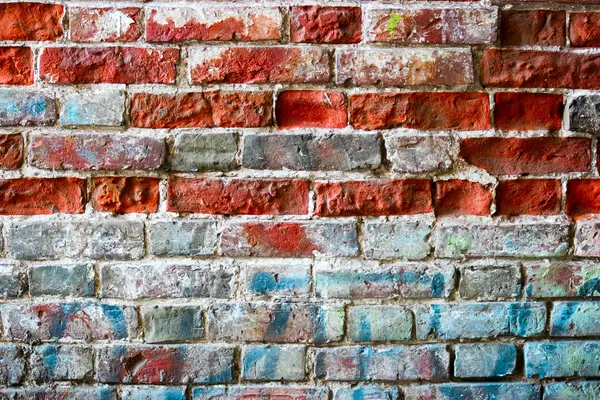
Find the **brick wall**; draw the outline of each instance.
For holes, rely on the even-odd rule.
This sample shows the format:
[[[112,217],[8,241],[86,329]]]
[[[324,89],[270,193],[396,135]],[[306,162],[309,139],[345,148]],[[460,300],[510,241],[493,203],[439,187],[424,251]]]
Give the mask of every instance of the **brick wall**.
[[[0,307],[0,399],[63,400],[223,400],[227,399],[306,400],[599,399],[600,395],[600,216],[600,177],[597,158],[600,129],[600,0],[418,2],[390,0],[300,2],[286,0],[169,2],[114,2],[0,3],[0,212],[1,216]]]

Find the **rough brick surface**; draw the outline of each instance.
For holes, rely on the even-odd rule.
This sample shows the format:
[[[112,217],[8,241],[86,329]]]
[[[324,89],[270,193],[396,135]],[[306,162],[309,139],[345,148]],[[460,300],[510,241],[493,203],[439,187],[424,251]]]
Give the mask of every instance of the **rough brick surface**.
[[[362,13],[360,7],[330,7],[308,6],[298,6],[292,8],[290,23],[290,27],[291,31],[290,36],[292,42],[305,43],[330,43],[334,44],[343,43],[356,43],[360,42],[362,34]]]
[[[33,84],[33,53],[31,49],[27,47],[0,47],[0,84],[7,85],[29,85]]]
[[[561,46],[565,45],[566,15],[565,11],[537,10],[503,10],[501,14],[500,33],[500,40],[502,44],[507,46],[532,45]]]
[[[348,120],[347,103],[343,93],[339,92],[299,91],[285,91],[278,95],[275,111],[276,113],[277,123],[280,128],[305,128],[309,127],[326,128],[342,128],[348,125]]]
[[[549,94],[517,93],[504,92],[495,94],[495,125],[497,129],[504,130],[558,130],[561,128],[562,106],[562,96]]]
[[[559,180],[549,179],[518,179],[514,180],[506,180],[500,181],[496,189],[496,212],[500,215],[549,215],[558,214],[561,208],[561,185]]]
[[[142,33],[141,24],[141,9],[136,7],[110,8],[92,8],[74,7],[69,9],[69,17],[71,32],[71,40],[75,42],[133,42],[140,38]]]

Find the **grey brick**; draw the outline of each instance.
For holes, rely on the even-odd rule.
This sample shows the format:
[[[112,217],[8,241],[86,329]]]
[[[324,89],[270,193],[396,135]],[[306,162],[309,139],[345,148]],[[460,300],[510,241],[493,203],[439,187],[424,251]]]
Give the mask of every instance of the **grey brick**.
[[[151,253],[162,256],[200,256],[211,255],[215,253],[217,240],[217,226],[215,221],[199,221],[189,220],[187,221],[164,221],[151,223],[149,226],[149,240]]]
[[[74,345],[63,345],[49,344],[34,347],[30,358],[31,366],[31,376],[36,381],[75,380],[90,379],[93,375],[93,350],[91,347]]]
[[[597,135],[600,134],[600,95],[587,95],[585,96],[578,96],[571,100],[569,106],[569,131],[579,132]]]
[[[233,133],[204,133],[200,134],[180,134],[175,139],[171,161],[171,169],[175,171],[191,171],[224,170],[232,169],[235,165],[235,157],[237,150],[237,134]]]
[[[363,234],[363,244],[366,257],[372,259],[399,259],[416,260],[425,258],[431,253],[431,247],[428,243],[428,238],[431,231],[432,223],[431,219],[425,219],[421,218],[418,220],[412,218],[404,220],[396,220],[388,222],[381,222],[371,221],[365,222]]]
[[[29,286],[29,291],[31,296],[40,296],[45,295],[85,297],[94,296],[95,284],[95,273],[93,264],[70,264],[46,265],[30,265],[28,270]]]
[[[497,265],[490,264],[486,265],[477,265],[465,266],[462,270],[459,291],[462,298],[467,299],[492,300],[513,298],[519,295],[521,288],[521,274],[519,265],[511,264],[499,264]]]
[[[458,147],[453,141],[450,136],[445,135],[427,136],[417,136],[409,137],[398,135],[389,134],[384,136],[385,145],[388,159],[391,164],[391,170],[395,172],[408,173],[444,172],[451,168],[458,153]]]

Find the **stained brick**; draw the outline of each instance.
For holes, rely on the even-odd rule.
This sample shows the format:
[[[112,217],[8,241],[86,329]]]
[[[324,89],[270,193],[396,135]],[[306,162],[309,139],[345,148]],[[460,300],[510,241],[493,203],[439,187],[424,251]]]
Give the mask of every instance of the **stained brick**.
[[[136,7],[112,8],[95,8],[69,7],[69,16],[71,36],[71,40],[75,42],[133,42],[140,38],[142,34],[141,23],[141,10]]]
[[[539,10],[503,10],[501,14],[499,32],[501,44],[506,46],[521,45],[564,46],[566,41],[566,15],[565,11]]]
[[[329,43],[333,44],[344,43],[357,43],[361,41],[362,21],[362,13],[360,7],[332,7],[310,6],[296,6],[292,8],[290,17],[291,41],[299,43]]]
[[[588,12],[572,13],[571,12],[569,22],[569,37],[571,46],[576,47],[596,47],[600,45],[600,13]]]

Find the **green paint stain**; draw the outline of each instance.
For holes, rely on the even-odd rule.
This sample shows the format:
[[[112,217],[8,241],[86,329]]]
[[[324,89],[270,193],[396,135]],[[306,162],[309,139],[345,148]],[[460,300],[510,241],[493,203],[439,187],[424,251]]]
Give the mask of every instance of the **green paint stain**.
[[[403,20],[404,18],[401,14],[393,13],[390,16],[387,27],[387,31],[390,35],[394,34],[397,30],[397,26],[399,22]]]
[[[447,244],[451,248],[452,254],[456,256],[460,256],[463,252],[471,247],[472,242],[470,236],[464,236],[457,235],[451,236],[448,240]]]

